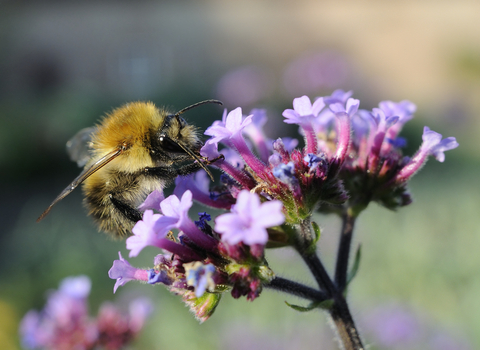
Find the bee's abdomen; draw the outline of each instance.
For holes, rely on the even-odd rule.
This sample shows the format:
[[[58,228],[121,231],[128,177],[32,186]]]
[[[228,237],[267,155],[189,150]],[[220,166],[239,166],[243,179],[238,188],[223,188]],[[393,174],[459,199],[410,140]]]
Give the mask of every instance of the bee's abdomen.
[[[110,172],[109,174],[95,174],[85,181],[83,189],[85,194],[85,204],[90,214],[94,218],[100,230],[108,233],[116,237],[121,238],[130,235],[135,222],[127,217],[122,211],[117,208],[112,200],[112,196],[118,201],[134,210],[146,198],[146,192],[142,183],[143,176],[139,173]]]

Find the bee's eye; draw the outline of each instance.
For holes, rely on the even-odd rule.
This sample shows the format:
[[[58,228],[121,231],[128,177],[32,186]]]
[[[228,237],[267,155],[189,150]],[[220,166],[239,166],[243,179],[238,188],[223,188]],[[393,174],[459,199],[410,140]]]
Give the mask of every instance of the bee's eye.
[[[169,138],[166,135],[162,134],[159,137],[160,144],[163,150],[170,152],[181,153],[185,153],[185,151],[174,141]]]

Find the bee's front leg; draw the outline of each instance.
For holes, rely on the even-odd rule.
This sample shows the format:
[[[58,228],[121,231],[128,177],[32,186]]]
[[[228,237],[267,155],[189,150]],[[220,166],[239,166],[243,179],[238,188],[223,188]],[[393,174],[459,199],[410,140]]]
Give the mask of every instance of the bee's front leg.
[[[144,168],[144,174],[150,176],[156,177],[160,179],[169,180],[173,180],[179,175],[183,176],[188,175],[202,168],[201,164],[196,162],[185,165],[178,168],[168,167],[148,167]]]

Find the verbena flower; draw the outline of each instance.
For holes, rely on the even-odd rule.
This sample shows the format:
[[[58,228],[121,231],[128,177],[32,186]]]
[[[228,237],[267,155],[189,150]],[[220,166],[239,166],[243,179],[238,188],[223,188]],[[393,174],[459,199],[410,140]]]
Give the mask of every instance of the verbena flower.
[[[371,201],[375,201],[389,209],[393,209],[410,204],[412,200],[406,186],[408,181],[425,163],[429,155],[433,155],[441,162],[444,158],[444,151],[456,148],[458,144],[453,136],[442,141],[442,136],[425,127],[422,146],[413,158],[403,156],[401,148],[404,142],[398,135],[406,121],[412,119],[415,106],[407,101],[396,103],[390,101],[380,102],[379,107],[369,111],[362,110],[351,116],[357,126],[354,130],[353,141],[349,149],[349,156],[340,172],[340,176],[344,183],[350,198],[344,208],[349,208],[356,215],[366,208]],[[330,208],[321,208],[328,212]]]
[[[118,307],[111,303],[105,303],[101,305],[97,319],[91,318],[88,314],[87,298],[90,292],[91,281],[85,276],[67,277],[62,281],[58,290],[50,293],[45,307],[41,312],[29,311],[22,320],[20,326],[20,334],[23,346],[28,349],[70,350],[81,349],[93,349],[102,348],[114,350],[123,348],[135,338],[142,328],[152,308],[151,303],[145,299],[134,300],[130,305],[131,309],[129,314],[120,311]]]
[[[283,223],[285,218],[282,212],[282,203],[279,201],[269,201],[261,204],[259,196],[248,191],[244,190],[238,195],[236,204],[232,207],[230,213],[219,215],[215,221],[215,231],[221,234],[221,240],[231,245],[234,245],[240,242],[250,246],[257,244],[265,245],[268,240],[267,228],[279,225]]]
[[[431,155],[443,162],[445,151],[459,146],[454,137],[442,140],[442,136],[425,127],[422,147],[412,158],[404,157],[401,150],[403,140],[398,136],[403,125],[412,117],[416,107],[408,101],[397,103],[385,101],[371,111],[359,110],[360,101],[351,97],[353,93],[337,90],[331,95],[311,100],[306,95],[293,100],[293,108],[283,111],[286,123],[299,125],[305,147],[297,149],[298,140],[288,138],[277,138],[272,142],[263,130],[267,117],[263,111],[253,110],[251,115],[244,116],[240,108],[224,113],[221,121],[214,122],[205,133],[211,137],[199,151],[202,156],[215,161],[210,165],[222,172],[219,182],[211,186],[204,172],[177,179],[174,194],[165,199],[158,193],[149,198],[139,207],[145,209],[143,219],[135,225],[132,236],[126,240],[131,256],[136,256],[147,244],[162,249],[163,253],[156,256],[151,269],[139,271],[122,259],[115,261],[109,277],[117,280],[115,288],[133,279],[164,284],[172,293],[179,294],[200,321],[207,319],[214,311],[222,294],[228,291],[235,298],[244,297],[251,301],[260,296],[264,285],[273,281],[274,273],[268,266],[264,253],[266,248],[292,245],[298,250],[314,251],[319,232],[315,233],[311,227],[311,216],[317,210],[357,216],[372,200],[392,209],[408,204],[411,200],[406,189],[407,182],[426,160]],[[212,220],[208,209],[199,213],[199,220],[194,222],[187,216],[194,200],[221,212]]]
[[[132,280],[147,281],[148,279],[148,271],[136,268],[131,266],[129,262],[123,258],[119,251],[119,260],[115,260],[113,265],[108,273],[109,277],[116,280],[114,288],[114,294],[119,286],[123,286],[128,282]]]

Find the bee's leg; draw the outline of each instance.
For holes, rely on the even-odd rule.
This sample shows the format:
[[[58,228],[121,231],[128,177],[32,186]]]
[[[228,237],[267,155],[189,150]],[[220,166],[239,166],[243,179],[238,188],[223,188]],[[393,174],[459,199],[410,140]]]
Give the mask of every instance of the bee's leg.
[[[142,215],[140,211],[134,208],[120,200],[116,198],[111,194],[110,193],[109,197],[112,203],[115,207],[118,210],[129,220],[136,223],[137,222],[141,220],[142,220]]]
[[[178,168],[168,167],[146,167],[144,170],[144,174],[163,179],[174,179],[178,175],[184,176],[192,173],[202,168],[198,163],[192,163],[185,165]]]

